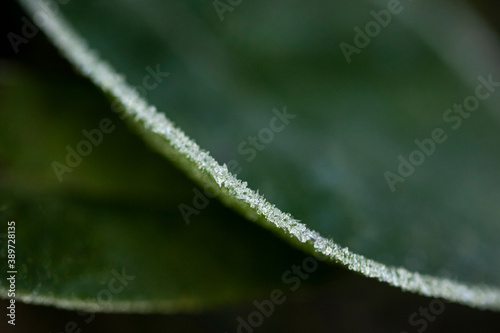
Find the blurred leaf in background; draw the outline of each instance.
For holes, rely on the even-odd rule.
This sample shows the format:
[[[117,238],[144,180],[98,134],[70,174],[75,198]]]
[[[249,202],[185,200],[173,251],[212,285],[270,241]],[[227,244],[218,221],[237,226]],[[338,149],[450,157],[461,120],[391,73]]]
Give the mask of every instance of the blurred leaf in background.
[[[294,3],[249,3],[236,7],[222,24],[211,5],[195,2],[137,3],[71,3],[63,8],[87,39],[133,83],[140,85],[146,67],[160,64],[172,76],[146,96],[220,161],[236,159],[243,168],[239,175],[279,207],[338,242],[375,259],[432,274],[480,283],[498,284],[498,228],[496,208],[496,122],[490,113],[479,111],[453,136],[394,194],[388,188],[382,173],[398,166],[397,155],[412,152],[415,138],[423,139],[442,123],[442,113],[454,103],[461,103],[472,91],[435,53],[401,23],[396,21],[348,66],[337,45],[353,36],[352,27],[370,20],[370,4],[363,10],[347,3],[325,5]],[[4,220],[17,219],[30,231],[19,234],[19,256],[27,259],[18,288],[46,295],[56,292],[68,299],[89,299],[103,287],[95,283],[108,281],[111,270],[129,266],[131,275],[142,272],[126,292],[117,294],[115,300],[134,301],[174,299],[175,304],[157,303],[157,309],[197,307],[245,298],[251,300],[239,316],[252,312],[251,299],[268,295],[291,264],[302,262],[302,256],[265,231],[247,223],[214,201],[187,227],[175,205],[192,201],[194,184],[139,142],[121,123],[102,96],[67,67],[41,35],[25,46],[44,51],[42,59],[5,60],[2,71],[0,171]],[[411,304],[399,320],[404,326],[389,325],[396,330],[408,329],[408,315],[431,300],[412,295],[404,297],[358,277],[342,279],[343,274],[323,267],[331,284],[342,283],[353,291],[343,299],[362,297],[354,291],[368,284],[372,290],[364,308],[351,300],[347,306],[350,325],[360,314],[374,322],[365,329],[377,329],[376,312],[394,312],[387,303],[382,311],[378,295],[391,295],[401,303]],[[50,163],[65,160],[65,145],[75,145],[83,138],[82,129],[94,129],[105,116],[118,127],[60,184]],[[237,147],[269,123],[273,108],[285,105],[299,117],[249,162]],[[472,319],[480,318],[486,325],[499,317],[450,304],[446,311],[467,313]],[[224,324],[212,326],[235,330],[237,314],[215,314]],[[282,309],[308,309],[308,297],[292,302]],[[326,322],[332,306],[317,307],[312,313]],[[283,320],[293,331],[301,327],[293,320]],[[332,294],[341,299],[338,285]],[[312,293],[317,301],[329,299]],[[498,98],[487,102],[498,106]],[[276,324],[281,316],[269,319]]]

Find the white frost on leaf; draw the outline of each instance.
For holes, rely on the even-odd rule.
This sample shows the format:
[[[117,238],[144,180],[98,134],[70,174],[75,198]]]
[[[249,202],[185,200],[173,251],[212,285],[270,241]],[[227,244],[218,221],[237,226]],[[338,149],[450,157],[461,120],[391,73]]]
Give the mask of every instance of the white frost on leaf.
[[[405,290],[428,296],[441,298],[475,307],[496,310],[500,310],[500,289],[495,287],[471,285],[409,271],[403,268],[387,266],[351,252],[347,248],[343,248],[296,220],[289,214],[281,211],[256,192],[247,187],[247,183],[239,180],[229,172],[226,165],[221,165],[207,152],[202,149],[153,106],[149,105],[145,100],[139,97],[132,87],[127,84],[125,78],[119,74],[94,51],[89,48],[85,42],[58,13],[52,13],[41,27],[50,39],[76,68],[104,91],[110,94],[125,106],[124,112],[137,122],[142,123],[145,129],[159,135],[178,153],[182,155],[194,165],[198,170],[211,176],[216,183],[241,205],[250,207],[260,216],[264,217],[266,221],[281,229],[302,243],[313,244],[314,250],[343,265],[370,278],[374,278]],[[44,6],[37,0],[20,0],[33,15]],[[28,302],[38,302],[31,295],[22,298]],[[200,175],[198,181],[203,181]]]

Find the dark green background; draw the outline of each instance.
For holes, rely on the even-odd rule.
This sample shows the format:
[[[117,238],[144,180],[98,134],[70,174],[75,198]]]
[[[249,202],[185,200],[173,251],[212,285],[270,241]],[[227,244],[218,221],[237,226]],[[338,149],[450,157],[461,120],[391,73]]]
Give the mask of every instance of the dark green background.
[[[338,269],[333,269],[336,279],[329,282],[321,282],[319,287],[303,290],[290,296],[288,301],[277,309],[276,313],[257,331],[278,331],[301,332],[305,331],[324,332],[351,331],[388,332],[413,331],[408,325],[408,316],[422,306],[427,306],[431,299],[409,294],[369,279]],[[102,331],[162,331],[191,332],[195,331],[214,332],[235,331],[236,325],[235,317],[254,311],[251,302],[245,302],[237,306],[228,306],[201,313],[173,315],[120,315],[98,314],[94,322],[87,326],[82,324],[83,331],[93,332]],[[17,55],[12,54],[6,39],[2,39],[2,58],[9,59],[9,63],[17,63],[42,77],[47,76],[72,85],[81,86],[100,103],[97,108],[105,109],[110,108],[102,97],[88,82],[77,76],[73,70],[57,53],[47,40],[41,34],[33,40]],[[448,305],[443,315],[430,325],[426,332],[463,331],[496,331],[500,322],[499,314],[484,312],[457,305]],[[50,307],[19,305],[17,315],[18,323],[17,332],[61,332],[66,322],[72,320],[82,323],[81,318],[74,312],[57,310]],[[23,14],[15,4],[8,2],[1,10],[2,36],[11,31],[20,31],[19,19]],[[477,5],[494,24],[497,19],[494,7],[499,5],[482,2]],[[3,319],[0,323],[0,328],[10,330]],[[275,280],[278,288],[281,283],[279,273]],[[217,204],[213,211],[226,209]],[[294,253],[294,259],[302,258],[300,253]],[[235,217],[239,224],[248,222]],[[6,302],[0,302],[2,309]],[[322,266],[325,271],[332,269]],[[259,228],[252,225],[249,229]]]

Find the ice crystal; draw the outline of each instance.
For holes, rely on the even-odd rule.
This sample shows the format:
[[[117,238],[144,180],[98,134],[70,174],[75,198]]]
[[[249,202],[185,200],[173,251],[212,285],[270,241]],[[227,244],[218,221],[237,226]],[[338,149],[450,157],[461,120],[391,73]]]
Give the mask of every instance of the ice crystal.
[[[302,243],[312,243],[314,250],[343,265],[350,269],[408,291],[416,292],[427,296],[438,297],[480,308],[500,310],[500,289],[486,286],[473,286],[445,279],[407,271],[406,269],[387,266],[351,252],[346,248],[342,248],[331,240],[323,237],[290,215],[284,213],[268,202],[256,192],[248,188],[246,183],[239,180],[229,172],[226,166],[218,164],[208,152],[204,151],[161,113],[139,96],[134,91],[126,82],[124,77],[120,75],[94,51],[90,49],[59,13],[53,13],[41,27],[49,38],[75,67],[104,91],[108,93],[125,106],[124,113],[144,126],[146,130],[161,136],[168,144],[191,163],[193,167],[211,176],[214,181],[230,195],[230,200],[236,200],[239,205],[249,207],[266,220]],[[38,0],[20,0],[31,13],[36,13],[42,6]],[[43,300],[25,297],[25,301],[46,302]],[[200,175],[198,181],[204,182]]]

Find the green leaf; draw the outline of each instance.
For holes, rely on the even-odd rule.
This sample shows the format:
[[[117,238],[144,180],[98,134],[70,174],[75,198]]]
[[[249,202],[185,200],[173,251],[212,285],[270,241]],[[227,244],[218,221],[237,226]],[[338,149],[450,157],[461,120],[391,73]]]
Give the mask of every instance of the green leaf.
[[[41,76],[47,72],[28,71],[11,63],[3,78],[11,84],[2,88],[0,95],[2,102],[0,141],[0,219],[2,223],[0,234],[0,255],[2,272],[7,272],[7,222],[15,221],[16,277],[16,299],[24,302],[95,311],[167,312],[193,310],[255,299],[257,295],[265,297],[278,286],[283,272],[303,259],[303,253],[290,250],[288,245],[214,201],[210,202],[194,224],[187,225],[178,211],[177,200],[192,199],[194,184],[161,157],[148,149],[109,108],[106,100],[87,82],[76,82],[71,78]],[[81,131],[92,131],[105,118],[113,119],[114,131],[103,135],[101,143],[70,172],[64,174],[60,183],[51,165],[55,161],[66,164],[66,145],[78,150],[78,144],[87,139]],[[9,282],[3,277],[0,283],[0,297],[8,297]]]
[[[372,3],[279,1],[242,3],[225,14],[223,22],[209,3],[196,1],[149,1],[143,2],[90,1],[83,3],[72,2],[58,9],[68,17],[78,34],[57,14],[50,14],[42,27],[50,38],[79,70],[124,107],[122,111],[147,140],[203,186],[220,185],[219,199],[266,227],[287,238],[310,253],[319,252],[353,270],[410,291],[491,309],[500,309],[500,265],[496,265],[500,252],[496,189],[500,180],[496,167],[499,163],[497,117],[500,95],[493,84],[490,94],[473,113],[448,113],[454,104],[466,104],[482,84],[483,95],[488,92],[483,80],[499,81],[497,43],[487,29],[459,2],[443,2],[426,11],[426,4],[409,2],[379,31],[347,61],[339,46],[344,42],[355,45],[356,27],[364,28],[381,9]],[[262,130],[271,127],[277,112],[285,110],[297,117],[284,122],[285,128],[268,140]],[[135,94],[129,83],[146,87],[152,70],[170,75],[156,76],[158,85],[146,93],[147,101]],[[387,179],[387,171],[398,174],[399,158],[417,160],[407,173],[399,171],[402,181],[391,186]],[[260,192],[250,189],[217,162],[237,161],[242,169],[238,176]],[[250,136],[259,137],[265,148],[254,147],[254,159],[241,149],[251,145]],[[458,22],[476,34],[463,37],[452,22]],[[38,13],[37,1],[24,0],[31,13]],[[430,149],[420,148],[424,141]]]

